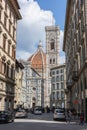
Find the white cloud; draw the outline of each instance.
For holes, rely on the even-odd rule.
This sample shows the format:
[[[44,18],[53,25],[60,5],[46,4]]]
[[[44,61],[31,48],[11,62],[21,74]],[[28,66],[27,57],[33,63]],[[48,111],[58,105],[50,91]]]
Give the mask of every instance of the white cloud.
[[[55,18],[54,20],[53,13],[50,11],[48,11],[42,10],[36,1],[32,0],[26,1],[28,0],[18,0],[21,10],[20,10],[22,17],[22,21],[21,19],[18,23],[17,40],[17,57],[21,57],[20,58],[24,56],[24,52],[25,54],[25,55],[29,53],[34,53],[32,52],[36,51],[36,48],[38,44],[39,40],[43,41],[43,46],[45,46],[45,26],[49,26],[52,25],[52,18],[55,24]],[[22,52],[20,53],[18,52]],[[23,52],[23,55],[22,53]]]
[[[60,48],[60,64],[65,63],[65,53],[63,51],[63,43],[64,31],[62,30],[60,30],[60,46],[59,44]]]
[[[64,50],[63,49],[63,41],[64,31],[62,30],[60,30],[60,51]]]
[[[23,50],[19,50],[17,53],[17,58],[20,59],[24,59],[24,60],[28,59],[31,55],[32,54],[28,52]]]

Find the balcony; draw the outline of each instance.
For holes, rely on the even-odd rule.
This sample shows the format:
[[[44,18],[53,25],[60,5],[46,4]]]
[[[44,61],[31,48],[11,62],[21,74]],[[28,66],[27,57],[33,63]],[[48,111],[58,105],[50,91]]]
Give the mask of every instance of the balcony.
[[[77,71],[73,71],[72,78],[73,81],[78,81],[78,72]]]

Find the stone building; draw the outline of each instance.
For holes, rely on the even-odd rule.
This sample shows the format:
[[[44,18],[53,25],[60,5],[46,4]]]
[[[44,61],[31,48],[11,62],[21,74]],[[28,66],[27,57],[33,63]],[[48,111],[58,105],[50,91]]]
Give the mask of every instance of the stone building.
[[[66,74],[67,90],[68,100],[68,104],[67,104],[70,109],[72,109],[70,108],[76,109],[77,113],[84,113],[84,118],[86,122],[87,120],[87,0],[67,0],[66,16],[65,25],[64,39],[63,48],[64,52],[65,50],[66,56]]]
[[[24,104],[26,99],[24,98],[26,94],[26,81],[25,80],[25,84],[23,80],[24,75],[23,71],[24,67],[22,64],[23,63],[21,63],[17,60],[16,59],[16,63],[15,74],[15,89],[14,93],[15,91],[14,104],[14,109],[18,108],[19,107],[23,107]],[[25,89],[23,89],[24,87]],[[23,90],[23,93],[22,91]],[[24,92],[24,90],[25,90],[25,91]],[[24,99],[25,99],[25,100],[24,101]]]
[[[51,85],[52,83],[51,90],[51,108],[55,107],[56,108],[60,107],[61,108],[67,108],[66,103],[67,105],[66,95],[65,91],[66,87],[66,68],[65,64],[61,64],[63,65],[59,65],[57,66],[52,68],[51,71],[51,78],[52,76],[51,81]]]
[[[21,19],[21,14],[20,16],[19,10],[20,8],[18,3],[17,0],[0,0],[0,110],[4,110],[11,109],[11,110],[13,109],[14,101],[14,94],[15,78],[15,67],[16,45],[16,34],[17,24],[17,20]]]

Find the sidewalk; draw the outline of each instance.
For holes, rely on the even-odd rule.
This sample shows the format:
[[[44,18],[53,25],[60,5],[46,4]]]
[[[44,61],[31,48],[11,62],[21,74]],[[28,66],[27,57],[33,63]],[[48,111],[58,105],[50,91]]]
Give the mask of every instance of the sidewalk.
[[[70,122],[70,123],[75,124],[81,125],[80,124],[80,120],[78,116],[74,118],[73,115]],[[87,125],[87,122],[84,122],[83,125]],[[69,122],[68,119],[67,122]]]

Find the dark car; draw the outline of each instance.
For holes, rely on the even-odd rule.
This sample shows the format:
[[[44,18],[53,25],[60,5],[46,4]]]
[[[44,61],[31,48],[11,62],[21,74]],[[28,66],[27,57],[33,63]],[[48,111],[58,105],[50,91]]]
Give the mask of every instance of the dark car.
[[[9,111],[0,111],[0,122],[5,122],[6,123],[15,121],[14,120],[14,113],[13,113]]]

